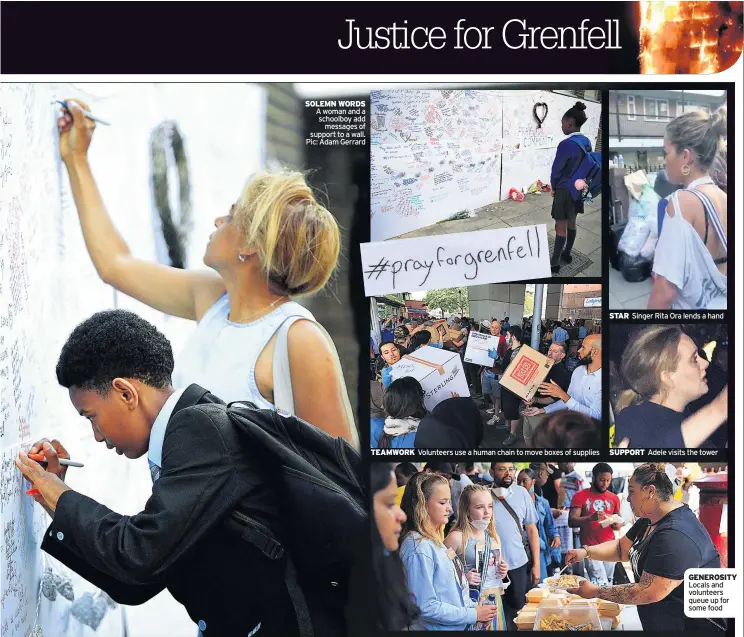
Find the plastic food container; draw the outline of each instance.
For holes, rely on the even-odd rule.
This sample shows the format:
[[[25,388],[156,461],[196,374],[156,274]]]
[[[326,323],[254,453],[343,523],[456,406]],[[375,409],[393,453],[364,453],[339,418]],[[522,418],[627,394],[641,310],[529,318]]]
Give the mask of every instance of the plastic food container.
[[[624,523],[623,518],[616,514],[614,514],[607,517],[600,521],[600,525],[603,529],[613,524],[618,523]]]
[[[527,592],[526,597],[529,603],[538,603],[544,599],[547,598],[550,592],[547,588],[534,588]]]
[[[560,578],[553,577],[549,577],[544,580],[544,582],[547,586],[551,592],[558,591],[566,591],[570,588],[574,588],[574,586],[559,586],[558,583],[560,580]],[[576,587],[582,581],[589,581],[585,578],[580,576],[572,576],[576,578],[577,582]]]
[[[561,620],[564,620],[575,626],[586,624],[590,624],[593,631],[602,631],[602,625],[596,608],[590,605],[584,605],[566,606],[558,608],[550,608],[541,606],[537,611],[533,630],[537,631],[550,630],[541,628],[542,620],[551,617],[556,617]],[[561,628],[556,627],[555,630],[561,630]]]
[[[537,613],[535,612],[520,612],[517,616],[514,621],[516,625],[519,630],[532,630],[534,625],[535,620]]]

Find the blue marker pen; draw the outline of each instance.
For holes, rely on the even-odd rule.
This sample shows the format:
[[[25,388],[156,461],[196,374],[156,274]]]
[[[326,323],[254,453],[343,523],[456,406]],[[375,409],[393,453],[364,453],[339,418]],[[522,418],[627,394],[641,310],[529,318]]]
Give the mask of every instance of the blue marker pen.
[[[106,125],[111,125],[107,122],[94,115],[88,111],[84,110],[83,109],[83,113],[85,117],[101,124]],[[51,103],[54,104],[58,104],[62,106],[65,110],[69,110],[68,106],[66,101],[56,100]]]

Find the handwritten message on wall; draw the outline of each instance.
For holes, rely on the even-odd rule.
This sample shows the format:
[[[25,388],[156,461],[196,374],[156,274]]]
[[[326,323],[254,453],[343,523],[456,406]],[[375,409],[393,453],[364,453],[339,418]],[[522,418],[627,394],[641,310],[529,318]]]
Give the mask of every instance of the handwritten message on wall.
[[[462,90],[391,90],[372,92],[370,109],[371,147],[371,237],[373,241],[383,241],[431,225],[466,210],[470,211],[505,199],[510,188],[527,189],[531,183],[539,179],[546,183],[550,182],[550,169],[558,143],[564,138],[560,126],[562,114],[575,103],[577,98],[541,91]],[[602,106],[584,100],[589,119],[582,130],[592,141],[596,136]],[[538,113],[544,120],[540,126],[533,115],[533,106],[538,103],[547,104],[547,111]]]

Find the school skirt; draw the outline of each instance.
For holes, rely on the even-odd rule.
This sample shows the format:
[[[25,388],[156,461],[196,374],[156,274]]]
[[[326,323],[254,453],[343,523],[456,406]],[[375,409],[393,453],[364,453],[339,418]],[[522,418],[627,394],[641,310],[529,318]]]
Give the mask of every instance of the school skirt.
[[[573,200],[570,193],[567,189],[556,189],[553,201],[551,215],[554,220],[559,221],[570,220],[575,219],[576,215],[584,212],[583,200],[575,201]]]

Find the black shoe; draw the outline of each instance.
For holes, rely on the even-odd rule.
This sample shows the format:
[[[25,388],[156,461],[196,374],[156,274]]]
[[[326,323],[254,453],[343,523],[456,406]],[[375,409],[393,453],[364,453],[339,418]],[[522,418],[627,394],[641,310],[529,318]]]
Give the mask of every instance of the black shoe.
[[[510,434],[503,440],[502,445],[505,446],[512,446],[516,443],[518,438],[515,434]]]
[[[564,253],[561,254],[561,260],[568,264],[572,262],[572,255]]]
[[[551,272],[554,274],[558,273],[560,269],[560,264],[556,265],[551,265]]]

